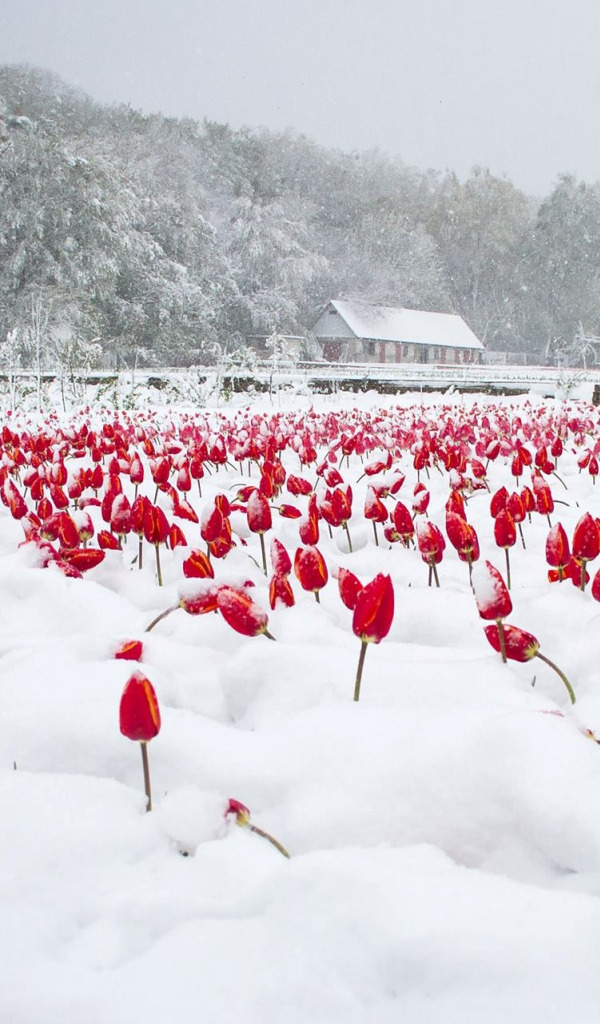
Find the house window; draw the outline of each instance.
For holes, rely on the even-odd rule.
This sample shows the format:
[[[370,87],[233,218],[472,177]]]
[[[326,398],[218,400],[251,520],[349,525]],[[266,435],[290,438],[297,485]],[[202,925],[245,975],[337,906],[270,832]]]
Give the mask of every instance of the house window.
[[[439,347],[435,347],[434,350],[434,359],[435,361],[439,361],[441,357],[441,351]]]
[[[403,344],[402,349],[402,354],[403,358],[404,358],[408,357],[409,351],[409,347],[407,344]]]

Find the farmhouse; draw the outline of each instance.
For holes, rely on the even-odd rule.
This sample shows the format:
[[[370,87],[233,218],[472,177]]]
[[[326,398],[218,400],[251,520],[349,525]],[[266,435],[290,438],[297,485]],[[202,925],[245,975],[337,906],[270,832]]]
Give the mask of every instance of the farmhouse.
[[[485,348],[459,315],[383,306],[375,306],[355,301],[331,300],[313,327],[312,332],[320,346],[323,358],[331,362],[414,363],[479,363]]]

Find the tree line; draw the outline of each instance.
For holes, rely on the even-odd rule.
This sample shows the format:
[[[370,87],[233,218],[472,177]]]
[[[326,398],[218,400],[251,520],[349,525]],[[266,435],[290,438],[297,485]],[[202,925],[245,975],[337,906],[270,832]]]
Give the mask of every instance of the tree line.
[[[549,196],[532,198],[485,168],[475,168],[465,182],[454,174],[416,169],[377,151],[345,153],[320,146],[300,134],[143,114],[129,107],[102,105],[68,86],[52,73],[29,67],[0,67],[0,362],[4,365],[85,366],[103,359],[113,365],[198,365],[245,357],[248,337],[306,333],[330,297],[357,298],[375,303],[460,313],[489,349],[527,353],[545,363],[561,359],[585,363],[600,332],[600,188],[561,174]]]

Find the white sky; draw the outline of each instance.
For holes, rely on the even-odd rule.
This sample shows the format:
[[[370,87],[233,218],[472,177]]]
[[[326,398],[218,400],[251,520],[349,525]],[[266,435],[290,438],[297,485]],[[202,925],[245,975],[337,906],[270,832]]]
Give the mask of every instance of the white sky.
[[[453,169],[464,177],[474,164],[482,164],[533,194],[548,193],[560,172],[570,172],[589,181],[600,180],[600,133],[597,126],[600,95],[600,4],[593,0],[324,0],[0,0],[0,63],[29,63],[49,68],[98,99],[128,103],[147,111],[273,128],[292,127],[327,146],[348,150],[378,148],[422,168]]]

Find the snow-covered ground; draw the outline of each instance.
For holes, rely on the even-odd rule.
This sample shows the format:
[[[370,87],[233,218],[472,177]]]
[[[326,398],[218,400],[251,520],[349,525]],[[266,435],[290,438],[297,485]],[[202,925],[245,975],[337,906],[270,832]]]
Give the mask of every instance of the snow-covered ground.
[[[485,639],[464,564],[449,543],[438,569],[441,587],[427,587],[427,569],[417,550],[375,543],[372,528],[361,516],[367,485],[357,456],[337,468],[354,490],[353,554],[341,529],[331,539],[323,523],[318,544],[330,571],[345,565],[365,583],[380,572],[392,575],[396,614],[388,637],[367,650],[360,702],[351,700],[360,644],[332,577],[318,602],[291,577],[296,605],[269,611],[269,629],[277,641],[237,634],[218,613],[192,617],[179,609],[145,635],[147,623],[178,599],[184,557],[201,544],[198,525],[179,521],[191,547],[163,553],[164,587],[158,587],[151,556],[139,572],[132,540],[78,580],[53,567],[42,569],[34,546],[21,546],[23,526],[0,504],[0,1020],[1,1024],[159,1024],[197,1019],[212,1024],[555,1024],[595,1024],[600,1015],[600,748],[585,732],[600,731],[600,605],[569,583],[549,584],[544,552],[549,523],[540,514],[523,524],[527,548],[512,548],[512,623],[532,632],[573,683],[578,702],[572,707],[558,677],[540,661],[504,665]],[[119,732],[119,703],[124,684],[137,666],[151,679],[161,707],[162,729],[149,746],[155,809],[146,814],[139,749]],[[551,477],[555,513],[569,534],[584,511],[599,515],[598,489],[587,472],[579,474],[572,432],[558,466],[567,488]],[[268,583],[260,567],[260,546],[241,512],[232,513],[239,543],[215,569],[219,581],[251,580],[253,601],[269,610]],[[382,405],[384,423],[394,417],[394,401],[374,396],[295,401],[307,429],[313,416],[361,407],[372,423]],[[200,513],[219,492],[233,498],[239,485],[258,482],[245,465],[208,474],[188,499]],[[478,530],[482,556],[504,571],[504,554],[495,546],[487,490],[479,490],[467,500],[468,519]],[[523,426],[563,415],[560,402],[495,401],[526,445]],[[420,402],[413,421],[432,424],[490,403],[457,397]],[[286,845],[291,859],[224,814],[231,796],[251,808],[252,821]],[[428,516],[443,529],[449,476],[433,467],[423,481],[432,493]],[[398,497],[410,505],[417,474],[406,452],[390,471],[407,474]],[[298,520],[274,518],[275,533],[293,555],[298,543]],[[234,419],[251,421],[255,408],[241,406],[210,412],[215,431]],[[173,408],[157,413],[164,430],[177,432],[195,413]],[[123,640],[144,640],[141,666],[113,657]],[[489,467],[490,488],[513,485],[505,456]],[[287,471],[316,479],[289,448],[282,457]],[[10,430],[34,430],[37,419],[13,412]],[[72,419],[99,427],[109,416],[92,409]],[[307,498],[292,498],[284,491],[280,499],[306,509]],[[51,420],[45,430],[56,431],[68,416]],[[152,499],[154,487],[147,473],[145,491]]]

